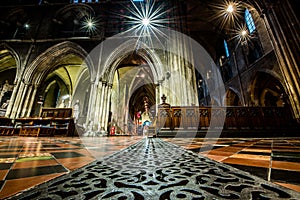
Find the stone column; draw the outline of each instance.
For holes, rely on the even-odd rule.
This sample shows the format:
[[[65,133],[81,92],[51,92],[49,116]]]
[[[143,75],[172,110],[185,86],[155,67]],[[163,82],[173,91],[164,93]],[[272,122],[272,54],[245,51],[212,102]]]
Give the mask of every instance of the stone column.
[[[237,74],[239,82],[240,93],[242,98],[242,104],[245,106],[246,105],[245,98],[243,90],[243,86],[241,78],[241,76],[238,64],[236,59],[236,55],[234,51],[232,54],[234,61],[234,65],[237,71]]]
[[[299,42],[299,38],[295,39],[294,25],[298,24],[297,20],[289,16],[285,16],[289,13],[293,13],[287,0],[279,7],[272,7],[272,5],[269,6],[266,11],[263,15],[266,27],[268,31],[281,71],[283,75],[286,91],[295,117],[300,124],[300,93],[299,95],[300,88],[299,79],[300,81],[299,61],[299,50],[290,47],[298,42]],[[291,28],[282,30],[283,24],[285,28],[286,26]]]
[[[107,89],[107,96],[106,103],[105,107],[106,107],[105,111],[104,115],[105,113],[104,120],[104,126],[103,126],[105,131],[106,131],[108,123],[108,121],[110,106],[109,108],[110,102],[111,92],[112,88],[112,84],[108,84]]]
[[[99,110],[100,112],[101,102],[101,97],[102,87],[102,83],[103,82],[99,81],[97,89],[96,98],[95,107],[94,111],[95,109],[94,121],[94,125],[97,126],[97,131],[100,131],[100,122],[99,117],[100,113]]]
[[[30,101],[27,112],[26,117],[29,117],[33,106],[36,94],[38,87],[37,85],[33,85],[32,87],[34,88],[32,93]]]
[[[92,124],[90,124],[92,116],[91,116],[93,112],[94,106],[93,108],[94,102],[95,101],[93,97],[94,97],[95,90],[94,86],[94,82],[91,82],[91,86],[89,87],[91,87],[90,92],[89,104],[87,105],[89,105],[86,119],[86,127],[88,127]]]
[[[106,109],[107,100],[108,96],[107,97],[108,88],[107,84],[105,84],[103,94],[103,101],[102,101],[103,103],[101,107],[102,107],[101,115],[100,117],[101,129],[103,128],[104,130],[105,126],[104,128],[105,124],[105,115],[106,111],[107,107]]]
[[[12,118],[12,111],[14,105],[15,105],[14,101],[15,102],[17,96],[18,90],[20,86],[20,82],[22,81],[18,81],[18,82],[15,87],[14,86],[13,92],[10,99],[9,106],[8,104],[7,110],[5,116],[5,117],[9,117]]]
[[[20,84],[16,97],[15,102],[14,100],[13,105],[10,117],[12,118],[16,118],[17,116],[17,114],[18,108],[21,102],[21,98],[23,97],[23,93],[25,86],[25,85],[21,80]]]
[[[99,117],[100,127],[101,125],[100,129],[105,127],[103,127],[104,123],[104,116],[105,110],[106,100],[107,96],[106,98],[107,92],[107,83],[105,82],[103,82],[101,94],[101,101],[100,108]]]
[[[23,107],[21,114],[20,118],[21,117],[25,117],[27,109],[28,109],[29,100],[32,95],[31,96],[33,86],[31,85],[29,85],[27,94]]]
[[[123,130],[126,134],[127,128],[128,116],[129,112],[128,108],[129,102],[128,96],[129,94],[128,95],[129,92],[127,80],[124,85],[124,89],[123,96],[124,94],[123,104],[124,108],[123,106],[124,111],[123,120],[120,124],[121,127],[123,127]],[[130,86],[130,83],[129,84]]]
[[[194,57],[194,53],[193,48],[191,42],[191,40],[188,40],[188,56],[189,62],[188,62],[191,68],[191,73],[192,75],[191,79],[193,87],[193,93],[191,94],[193,99],[193,103],[196,105],[199,105],[198,96],[197,84],[196,77],[196,70],[199,71],[197,70],[199,69],[195,68]],[[199,72],[200,74],[200,71]]]
[[[18,107],[16,115],[17,118],[20,117],[20,114],[25,102],[24,101],[26,93],[28,95],[27,93],[28,85],[29,84],[25,83],[23,84],[25,85],[23,90],[22,91],[22,95],[18,105]]]
[[[185,39],[182,35],[178,36],[180,37],[181,55],[180,53],[181,67],[181,72],[182,82],[184,83],[182,87],[184,104],[186,106],[190,105],[190,98],[191,86],[190,77],[188,76],[188,72],[189,68],[188,67],[188,63],[185,57],[187,57],[186,56],[188,52]]]
[[[104,102],[104,97],[106,86],[106,82],[101,82],[102,86],[101,87],[100,95],[99,102],[100,100],[99,104],[100,103],[98,111],[99,112],[98,119],[97,119],[99,123],[98,130],[100,131],[102,127],[103,110]]]
[[[156,114],[157,116],[158,106],[160,104],[161,90],[160,88],[161,86],[162,81],[160,80],[159,79],[158,83],[157,83],[155,88],[156,92],[156,109],[155,107],[156,111]]]

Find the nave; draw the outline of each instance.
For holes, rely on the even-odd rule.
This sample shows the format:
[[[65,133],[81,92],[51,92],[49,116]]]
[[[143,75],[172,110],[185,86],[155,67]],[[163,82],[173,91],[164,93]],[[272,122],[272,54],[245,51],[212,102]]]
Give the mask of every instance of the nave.
[[[0,146],[1,164],[1,187],[0,198],[19,199],[63,199],[79,197],[83,199],[99,198],[104,199],[185,199],[213,197],[220,199],[252,199],[270,198],[299,199],[300,184],[297,178],[300,171],[300,139],[290,138],[237,138],[233,139],[225,138],[216,140],[199,138],[172,138],[112,137],[89,138],[85,140],[78,138],[57,138],[2,137]]]

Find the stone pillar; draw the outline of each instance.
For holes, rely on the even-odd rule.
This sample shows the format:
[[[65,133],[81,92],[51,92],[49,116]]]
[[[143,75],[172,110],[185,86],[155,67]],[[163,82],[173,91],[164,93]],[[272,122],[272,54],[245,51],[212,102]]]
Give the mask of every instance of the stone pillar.
[[[233,53],[234,65],[237,71],[238,81],[239,79],[239,84],[240,92],[242,99],[241,98],[242,102],[243,106],[244,106],[246,105],[244,93],[243,88],[241,77],[240,70],[239,72],[239,67],[236,59],[236,55],[234,51]]]
[[[263,16],[265,23],[267,29],[278,61],[284,80],[286,91],[295,117],[300,124],[300,86],[299,82],[300,78],[299,63],[297,60],[299,60],[299,53],[297,48],[294,49],[290,47],[299,42],[299,38],[295,38],[294,25],[299,23],[297,22],[298,21],[287,15],[294,12],[290,8],[289,2],[286,1],[280,5],[269,6]],[[283,30],[282,26],[283,27],[290,27]]]
[[[188,40],[189,44],[188,43],[189,47],[189,52],[191,52],[187,55],[189,55],[189,60],[190,60],[189,64],[191,65],[192,81],[193,86],[194,90],[194,93],[192,94],[194,99],[193,102],[196,103],[194,104],[199,106],[198,94],[196,74],[196,69],[198,73],[198,69],[196,67],[195,69],[194,54],[192,47],[191,40]],[[199,72],[200,74],[200,71]]]
[[[186,40],[185,39],[182,35],[180,35],[181,47],[181,58],[180,56],[181,63],[181,67],[182,69],[181,74],[183,85],[183,97],[184,105],[186,106],[190,105],[190,97],[191,97],[190,93],[192,88],[191,87],[190,77],[188,74],[189,69],[187,60],[186,59],[188,51],[186,44]]]
[[[26,115],[26,111],[27,111],[30,98],[32,95],[31,96],[33,86],[31,85],[29,85],[27,94],[24,104],[21,114],[20,118],[21,117],[25,117]]]
[[[20,117],[21,111],[24,106],[25,101],[24,103],[24,101],[26,93],[28,96],[29,94],[27,94],[27,91],[29,85],[26,83],[23,84],[25,85],[23,90],[21,91],[22,93],[22,95],[18,105],[17,113],[16,114],[16,118]]]
[[[107,129],[108,121],[110,106],[109,108],[110,102],[111,92],[112,88],[112,84],[108,84],[107,89],[107,96],[106,103],[105,107],[106,107],[105,111],[104,115],[105,113],[104,120],[104,130],[106,130]]]
[[[21,98],[23,97],[23,93],[25,86],[25,85],[21,80],[20,84],[19,89],[18,89],[16,97],[14,103],[13,101],[13,105],[10,117],[12,118],[16,118],[17,116],[17,114],[18,108],[21,102]]]
[[[92,114],[95,112],[93,112],[94,110],[94,106],[93,108],[95,100],[93,97],[96,96],[93,94],[97,91],[95,91],[94,82],[91,82],[91,86],[90,93],[89,103],[88,106],[89,104],[86,120],[86,127],[88,127],[92,124],[90,124],[91,122]]]
[[[36,94],[38,87],[37,85],[33,85],[32,87],[34,88],[31,96],[30,101],[27,112],[26,117],[29,117],[33,106]]]
[[[93,122],[96,127],[97,125],[97,129],[99,132],[100,128],[100,123],[99,118],[100,112],[99,112],[101,101],[101,95],[102,87],[102,83],[103,82],[99,81],[95,98],[95,106],[94,111],[95,109],[94,116],[94,122]]]
[[[100,131],[102,127],[103,110],[104,102],[104,97],[106,86],[106,82],[101,82],[102,86],[101,87],[101,91],[99,91],[100,93],[100,97],[99,99],[100,103],[98,113],[99,111],[98,119],[97,119],[99,123],[98,130]]]
[[[158,106],[160,103],[160,99],[161,93],[160,95],[161,89],[160,90],[161,82],[162,81],[158,81],[158,83],[157,83],[155,88],[156,92],[155,91],[156,95],[156,109],[155,107],[156,111],[156,116],[158,111]]]
[[[187,80],[185,76],[186,72],[186,68],[185,64],[184,57],[185,46],[184,41],[182,36],[178,34],[176,34],[176,48],[177,52],[176,59],[178,67],[178,72],[177,70],[179,76],[179,80],[181,84],[179,86],[179,92],[178,89],[178,85],[177,87],[172,89],[174,94],[172,94],[177,96],[176,101],[174,101],[172,102],[177,104],[175,105],[181,105],[179,106],[186,105],[187,105],[187,97],[188,99],[187,90],[189,89],[187,84]]]
[[[19,81],[16,85],[13,90],[13,92],[11,96],[9,104],[6,112],[5,117],[9,117],[12,118],[12,111],[14,105],[15,105],[14,101],[15,102],[17,96],[18,90],[20,86],[21,81]]]
[[[124,96],[123,103],[124,113],[123,120],[120,125],[121,125],[122,128],[123,126],[123,131],[126,133],[128,129],[127,130],[128,119],[129,111],[128,107],[129,103],[129,100],[130,96],[128,99],[129,93],[128,85],[127,80],[124,85],[124,94],[123,92]]]
[[[100,121],[101,125],[101,130],[102,128],[105,129],[105,117],[107,101],[108,95],[107,97],[108,87],[106,83],[104,88],[103,95],[103,101]]]

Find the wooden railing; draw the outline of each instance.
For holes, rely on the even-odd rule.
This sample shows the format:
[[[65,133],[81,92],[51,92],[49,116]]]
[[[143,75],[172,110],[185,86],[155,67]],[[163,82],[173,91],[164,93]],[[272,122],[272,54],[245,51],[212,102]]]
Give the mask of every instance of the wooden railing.
[[[42,108],[42,110],[40,116],[40,117],[45,118],[71,118],[73,114],[71,113],[73,112],[72,108]]]
[[[181,107],[174,106],[174,107],[158,107],[156,127],[164,129],[168,129],[172,130],[177,129],[197,129],[218,128],[216,127],[212,127],[213,124],[221,125],[223,129],[280,129],[285,128],[292,125],[294,121],[291,114],[287,108],[283,107],[219,107],[215,108],[207,107],[185,107],[187,106]],[[213,123],[211,126],[211,121],[216,121],[219,123]]]

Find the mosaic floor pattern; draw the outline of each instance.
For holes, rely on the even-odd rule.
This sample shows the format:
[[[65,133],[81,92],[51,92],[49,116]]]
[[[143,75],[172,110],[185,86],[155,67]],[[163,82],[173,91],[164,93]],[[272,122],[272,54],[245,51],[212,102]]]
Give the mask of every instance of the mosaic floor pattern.
[[[193,139],[189,138],[166,138],[165,141],[171,142],[184,148],[192,151],[201,155],[245,171],[269,181],[300,192],[300,140],[297,138],[224,138],[215,139],[211,138],[210,139],[196,138]]]
[[[69,173],[72,171],[82,167],[96,160],[95,158],[103,157],[112,154],[133,144],[140,140],[142,138],[118,137],[102,137],[95,140],[95,138],[88,138],[83,145],[83,143],[80,138],[73,138],[69,137],[65,138],[61,137],[56,138],[52,137],[51,138],[23,137],[0,137],[0,199],[4,199],[19,192]]]
[[[300,193],[285,188],[274,184],[245,172],[232,167],[212,160],[157,138],[146,138],[123,150],[108,156],[102,160],[93,162],[68,174],[42,184],[11,198],[12,199],[152,199],[245,199],[300,199]]]

